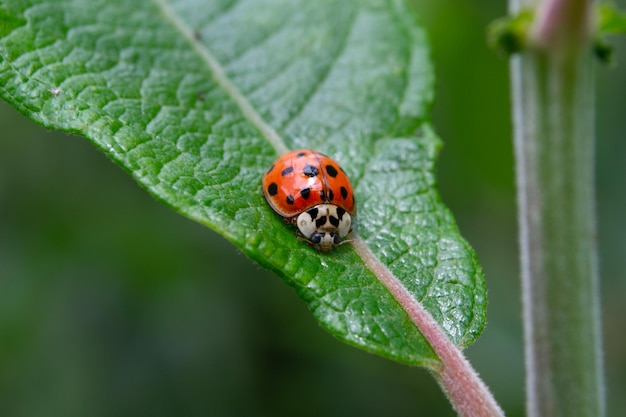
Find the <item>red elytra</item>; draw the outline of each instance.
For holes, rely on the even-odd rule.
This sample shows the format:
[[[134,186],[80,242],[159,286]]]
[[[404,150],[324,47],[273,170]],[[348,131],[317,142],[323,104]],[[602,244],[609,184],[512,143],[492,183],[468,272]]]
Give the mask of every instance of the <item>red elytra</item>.
[[[321,204],[332,204],[346,211],[352,216],[356,216],[356,204],[352,187],[349,179],[344,170],[332,158],[311,149],[299,149],[282,154],[263,176],[263,192],[267,201],[276,212],[287,220],[291,220],[308,209]]]

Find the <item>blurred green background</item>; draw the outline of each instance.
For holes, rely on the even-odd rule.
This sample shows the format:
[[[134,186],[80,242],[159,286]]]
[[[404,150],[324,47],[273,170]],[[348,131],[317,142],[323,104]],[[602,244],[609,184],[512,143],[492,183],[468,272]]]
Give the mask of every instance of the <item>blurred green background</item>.
[[[0,402],[1,416],[294,416],[455,416],[433,378],[424,370],[399,365],[339,343],[318,326],[292,290],[273,274],[260,269],[220,236],[180,216],[147,195],[133,180],[82,138],[42,130],[4,103],[0,103]],[[437,76],[436,127],[445,144],[439,163],[440,187],[443,197],[457,217],[462,232],[478,252],[486,272],[490,299],[487,328],[478,342],[465,352],[510,417],[524,415],[523,357],[508,75],[508,62],[489,51],[484,42],[485,25],[507,12],[504,1],[440,0],[436,2],[414,1],[414,7],[429,30]],[[609,415],[623,415],[626,409],[626,279],[626,81],[624,65],[612,69],[597,64],[597,185],[603,322]],[[615,41],[618,61],[626,62],[626,41]]]

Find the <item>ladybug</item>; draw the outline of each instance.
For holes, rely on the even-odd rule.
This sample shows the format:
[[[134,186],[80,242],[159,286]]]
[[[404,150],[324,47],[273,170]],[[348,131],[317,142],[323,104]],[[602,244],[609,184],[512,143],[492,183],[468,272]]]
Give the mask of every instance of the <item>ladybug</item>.
[[[334,247],[347,242],[343,240],[351,230],[352,217],[356,215],[356,204],[352,187],[345,171],[330,157],[310,149],[301,149],[288,152],[279,157],[263,176],[262,185],[264,195],[271,208],[288,222],[296,225],[302,238],[321,252],[328,252]]]

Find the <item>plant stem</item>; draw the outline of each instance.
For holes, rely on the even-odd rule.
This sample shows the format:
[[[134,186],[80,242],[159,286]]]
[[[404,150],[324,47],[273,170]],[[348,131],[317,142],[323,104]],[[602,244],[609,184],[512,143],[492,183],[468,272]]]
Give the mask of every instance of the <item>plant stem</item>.
[[[597,258],[595,243],[595,216],[593,180],[594,112],[593,64],[589,42],[591,1],[547,0],[539,4],[528,50],[511,60],[515,134],[515,143],[526,356],[527,414],[531,417],[589,416],[596,417],[604,415],[603,383],[600,333]],[[511,2],[513,12],[519,11],[520,1]]]
[[[407,313],[412,321],[429,343],[441,361],[430,369],[458,414],[463,417],[503,417],[504,414],[486,386],[468,362],[459,348],[451,341],[437,322],[423,306],[408,291],[398,279],[372,253],[360,236],[353,232],[352,244],[354,248],[370,270],[389,291]]]

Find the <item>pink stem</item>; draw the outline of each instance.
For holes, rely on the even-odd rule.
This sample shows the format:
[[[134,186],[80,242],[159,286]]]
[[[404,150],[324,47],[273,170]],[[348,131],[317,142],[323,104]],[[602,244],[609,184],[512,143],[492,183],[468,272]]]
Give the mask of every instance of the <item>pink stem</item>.
[[[362,239],[357,234],[353,240],[353,246],[367,266],[390,292],[408,314],[412,321],[428,341],[441,362],[440,367],[434,370],[433,374],[447,395],[453,406],[462,417],[487,417],[504,416],[503,412],[484,383],[478,376],[457,346],[452,343],[445,333],[434,319],[403,285],[373,254]]]
[[[569,0],[543,0],[537,5],[536,16],[531,34],[531,40],[536,46],[557,53],[566,52],[571,48],[576,48],[583,43],[588,42],[591,36],[593,23],[591,10],[593,2],[592,0],[573,1]]]

